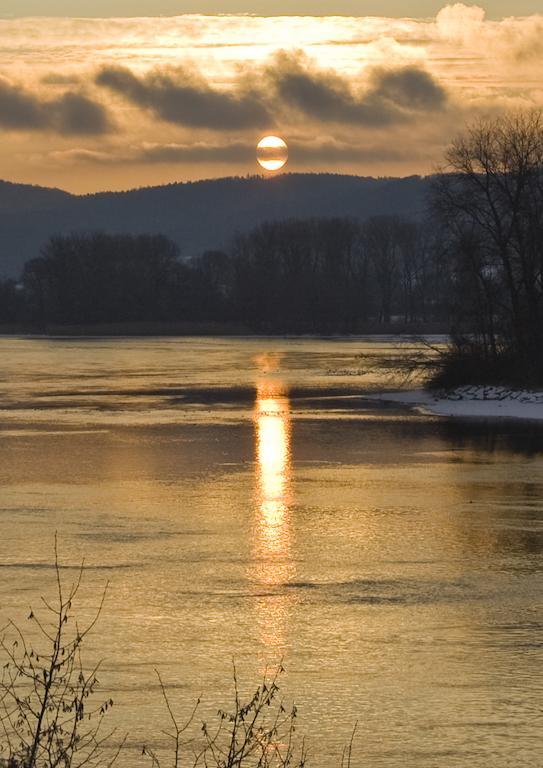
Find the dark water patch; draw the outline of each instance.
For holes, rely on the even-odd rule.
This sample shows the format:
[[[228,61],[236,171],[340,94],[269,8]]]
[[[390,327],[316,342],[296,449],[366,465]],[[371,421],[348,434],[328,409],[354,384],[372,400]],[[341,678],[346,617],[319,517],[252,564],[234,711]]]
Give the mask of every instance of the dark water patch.
[[[354,451],[359,458],[361,448],[367,455],[368,461],[381,463],[384,459],[381,447],[396,461],[429,463],[435,460],[459,464],[486,464],[489,456],[497,458],[516,456],[536,459],[543,454],[543,422],[533,422],[495,419],[479,420],[462,420],[438,417],[430,418],[394,404],[392,408],[373,404],[370,409],[353,408],[352,413],[361,415],[374,414],[378,418],[344,419],[323,419],[316,415],[303,420],[304,427],[315,431],[316,439],[323,444],[340,441],[344,444],[343,463],[349,462],[349,451]],[[295,455],[300,434],[299,428],[293,432],[293,442]],[[386,414],[386,418],[378,417]]]
[[[51,390],[45,393],[37,392],[33,395],[37,400],[48,398],[63,398],[74,399],[79,398],[83,400],[94,397],[129,398],[161,398],[180,399],[197,402],[235,401],[256,400],[256,388],[249,386],[227,386],[209,387],[205,386],[191,387],[175,385],[167,386],[130,388],[119,387],[111,388],[94,388],[62,390]]]
[[[462,463],[465,452],[469,450],[486,456],[490,455],[517,454],[527,458],[534,458],[543,453],[543,422],[525,420],[483,419],[479,420],[459,419],[450,417],[431,423],[437,436],[443,439],[451,449],[458,452],[455,457],[458,462]],[[470,464],[474,462],[474,456],[469,457]],[[479,458],[480,463],[487,463],[483,459]]]
[[[506,552],[511,555],[534,556],[540,556],[543,552],[543,531],[535,531],[527,529],[505,527],[493,531],[494,544],[495,550]],[[515,563],[510,563],[509,567],[515,569]],[[541,562],[539,567],[543,567],[543,562]]]
[[[35,507],[22,509],[17,507],[2,507],[0,510],[0,515],[14,515],[25,518],[29,516],[39,517],[51,514],[54,510],[52,508],[42,507]]]
[[[168,396],[170,404],[199,404],[203,405],[214,404],[236,404],[243,405],[255,403],[256,397],[256,391],[254,387],[240,386],[230,387],[204,387],[184,388],[179,390],[172,396],[171,392]]]
[[[535,421],[526,420],[502,419],[461,420],[450,418],[441,421],[438,433],[445,438],[452,448],[462,449],[469,448],[487,454],[495,454],[509,452],[520,454],[528,458],[537,456],[543,453],[543,423]]]
[[[227,564],[228,565],[238,565],[247,566],[247,559],[234,556],[221,556],[213,552],[196,552],[193,554],[180,554],[174,557],[161,557],[161,563],[178,565],[195,563],[198,564],[209,562],[216,563],[219,565]],[[218,534],[212,534],[216,536]]]
[[[0,569],[9,570],[16,570],[20,569],[29,570],[57,570],[55,569],[80,572],[82,565],[75,565],[48,563],[24,562],[15,562],[13,563],[0,563]],[[128,569],[138,567],[138,564],[125,563],[109,564],[90,564],[84,563],[84,571],[94,571]]]
[[[423,730],[431,731],[436,730],[448,729],[452,730],[458,728],[468,729],[473,728],[506,728],[510,727],[510,722],[502,720],[498,720],[494,721],[490,720],[482,720],[478,721],[450,721],[446,723],[427,723],[420,726]]]
[[[518,621],[513,624],[511,623],[496,623],[492,625],[492,630],[497,633],[504,632],[508,632],[521,633],[527,631],[537,631],[543,633],[543,622],[535,621]]]
[[[83,532],[78,534],[79,538],[91,541],[105,543],[118,543],[123,544],[138,543],[144,541],[148,541],[181,537],[192,537],[209,535],[211,531],[203,530],[189,530],[185,531],[154,531],[145,532],[123,531],[107,531]]]
[[[64,400],[68,403],[86,402],[93,398],[164,398],[171,402],[181,401],[187,403],[254,403],[257,398],[257,387],[244,385],[212,386],[183,386],[173,384],[159,387],[137,387],[133,388],[115,387],[78,388],[34,392],[29,403],[33,403],[39,408],[54,407],[54,403],[42,402],[54,398]],[[362,397],[364,390],[362,386],[349,385],[336,387],[324,386],[297,386],[284,389],[282,393],[292,401],[327,402],[334,398],[345,399]],[[391,403],[381,403],[377,402],[377,406],[390,407]]]
[[[13,411],[23,411],[27,410],[36,411],[45,411],[88,406],[88,403],[83,401],[76,403],[63,401],[51,402],[38,402],[34,400],[21,400],[17,402],[0,403],[0,410],[12,412]]]
[[[397,579],[357,579],[349,581],[332,583],[306,582],[289,582],[281,585],[283,589],[316,590],[331,600],[351,604],[384,605],[407,605],[463,601],[480,597],[468,583],[461,581],[437,582]]]
[[[400,582],[394,588],[382,590],[378,587],[356,594],[349,594],[344,597],[344,602],[351,604],[386,605],[420,605],[455,602],[464,602],[468,599],[477,599],[482,596],[473,593],[467,594],[465,590],[452,587],[448,585],[435,585],[429,589],[426,585],[418,585]]]
[[[144,691],[158,694],[157,701],[161,699],[162,688],[158,682],[150,682],[147,678],[143,684],[133,683],[116,684],[114,688],[111,688],[106,685],[101,685],[100,690],[103,694],[134,693]],[[187,683],[169,679],[166,686],[168,690],[188,690],[191,686]],[[112,667],[102,663],[101,670],[116,672],[122,665],[118,664]],[[145,665],[135,663],[129,667],[142,667]],[[156,663],[148,666],[156,667]],[[160,668],[164,669],[162,663]]]
[[[280,591],[272,591],[270,588],[270,591],[261,592],[239,593],[235,595],[230,595],[237,597],[244,597],[258,599],[267,598],[283,598],[284,594]]]
[[[81,410],[86,411],[93,410],[99,412],[111,412],[126,411],[136,406],[136,403],[118,402],[111,402],[97,401],[93,399],[94,395],[86,399],[66,399],[44,402],[34,401],[36,400],[4,403],[0,403],[0,411],[11,412],[29,411],[36,412],[61,411],[76,411]],[[98,431],[100,430],[84,430],[89,433]],[[51,431],[49,426],[44,432]],[[77,427],[72,431],[77,433]]]
[[[464,761],[480,757],[480,751],[460,748],[438,749],[432,748],[431,752],[423,749],[418,750],[410,748],[406,745],[396,749],[381,749],[377,752],[369,751],[365,753],[370,757],[374,754],[381,758],[388,759],[386,758],[394,759],[399,758],[400,762],[394,764],[405,766],[411,768],[419,768],[421,765],[420,760],[425,760],[424,764],[432,768],[442,765],[437,761],[441,758],[456,758],[464,762],[450,764],[460,768],[466,768],[470,765]],[[438,723],[435,730],[439,730],[442,724]],[[426,760],[432,761],[427,763]]]

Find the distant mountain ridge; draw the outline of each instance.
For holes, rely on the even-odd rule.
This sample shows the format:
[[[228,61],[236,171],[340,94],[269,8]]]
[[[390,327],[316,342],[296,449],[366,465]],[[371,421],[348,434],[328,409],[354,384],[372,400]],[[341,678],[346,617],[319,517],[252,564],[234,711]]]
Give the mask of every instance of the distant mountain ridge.
[[[364,219],[377,214],[396,214],[418,218],[424,211],[430,179],[417,176],[401,178],[376,178],[329,174],[285,174],[269,178],[255,177],[233,177],[136,189],[124,192],[104,192],[78,196],[56,189],[0,181],[0,276],[18,276],[25,261],[38,255],[42,245],[52,234],[99,230],[112,233],[162,233],[174,240],[186,258],[208,250],[227,247],[236,233],[250,230],[262,221],[311,216],[351,216]]]

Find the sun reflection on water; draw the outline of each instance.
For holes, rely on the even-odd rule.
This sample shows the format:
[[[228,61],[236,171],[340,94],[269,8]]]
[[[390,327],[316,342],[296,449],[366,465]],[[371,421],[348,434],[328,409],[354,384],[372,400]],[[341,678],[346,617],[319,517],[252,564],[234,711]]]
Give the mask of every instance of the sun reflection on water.
[[[292,557],[291,502],[291,430],[290,407],[288,395],[283,385],[276,381],[265,381],[258,384],[255,410],[257,515],[254,534],[254,579],[270,591],[258,599],[258,610],[262,641],[266,646],[277,648],[284,644],[290,597],[276,590],[293,578],[295,571]]]

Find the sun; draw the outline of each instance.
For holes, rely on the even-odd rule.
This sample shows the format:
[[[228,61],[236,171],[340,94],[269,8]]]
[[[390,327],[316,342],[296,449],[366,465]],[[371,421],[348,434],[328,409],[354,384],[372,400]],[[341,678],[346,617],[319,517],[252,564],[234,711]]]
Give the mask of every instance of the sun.
[[[288,148],[286,143],[281,137],[270,135],[261,139],[257,146],[257,160],[261,167],[268,171],[277,171],[284,167],[288,160]]]

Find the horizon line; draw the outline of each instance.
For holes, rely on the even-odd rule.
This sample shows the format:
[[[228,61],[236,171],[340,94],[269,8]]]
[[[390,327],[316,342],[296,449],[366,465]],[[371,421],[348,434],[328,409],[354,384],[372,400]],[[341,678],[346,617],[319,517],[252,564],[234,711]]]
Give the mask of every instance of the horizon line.
[[[72,192],[57,186],[48,186],[27,182],[13,181],[9,179],[0,178],[0,184],[5,184],[61,192],[72,197],[84,197],[109,194],[126,194],[139,191],[175,186],[185,186],[224,181],[238,181],[259,179],[267,182],[284,177],[307,176],[328,176],[343,177],[377,181],[387,180],[426,179],[436,175],[435,173],[424,174],[420,173],[407,174],[403,176],[385,175],[362,175],[354,173],[343,173],[330,171],[314,172],[289,172],[270,175],[257,173],[251,174],[214,177],[207,177],[200,179],[175,181],[158,184],[149,184],[121,189],[103,189],[87,192]]]

